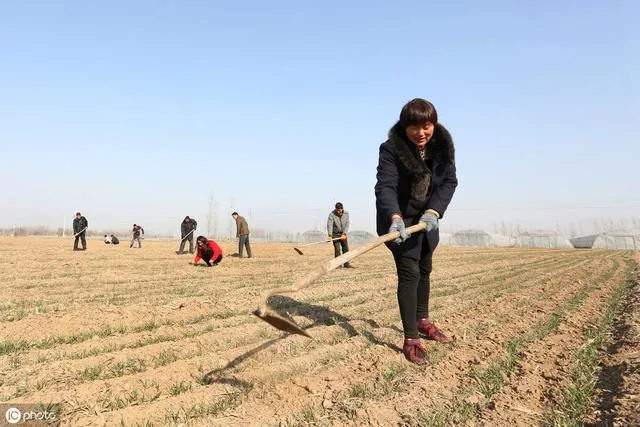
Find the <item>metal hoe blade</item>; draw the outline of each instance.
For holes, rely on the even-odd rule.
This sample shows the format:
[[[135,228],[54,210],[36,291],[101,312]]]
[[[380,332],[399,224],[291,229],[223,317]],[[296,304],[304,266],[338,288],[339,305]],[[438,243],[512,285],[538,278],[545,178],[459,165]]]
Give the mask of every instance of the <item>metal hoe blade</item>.
[[[295,323],[295,322],[280,315],[274,311],[270,309],[264,308],[260,308],[253,311],[253,314],[278,329],[289,333],[302,335],[311,338],[309,334]]]
[[[350,261],[358,256],[363,254],[379,246],[384,243],[392,241],[400,236],[400,232],[394,232],[380,236],[376,239],[357,249],[346,253],[327,262],[319,266],[293,288],[271,290],[264,298],[263,304],[251,313],[278,329],[290,333],[302,335],[311,338],[309,334],[301,328],[292,320],[284,317],[266,306],[269,297],[276,295],[295,293],[305,288],[327,273]],[[414,233],[426,229],[426,223],[419,223],[406,228],[409,233]],[[324,242],[316,242],[302,246],[307,246],[313,244],[326,243]],[[297,248],[293,248],[300,254],[303,253]]]

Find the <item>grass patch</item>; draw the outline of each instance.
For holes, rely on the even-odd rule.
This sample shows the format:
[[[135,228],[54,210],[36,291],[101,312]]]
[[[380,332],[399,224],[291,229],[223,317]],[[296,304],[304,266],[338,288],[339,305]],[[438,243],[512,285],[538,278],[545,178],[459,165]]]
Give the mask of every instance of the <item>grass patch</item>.
[[[178,383],[172,384],[169,388],[169,394],[172,396],[177,396],[177,395],[191,391],[192,387],[192,383],[188,381],[181,381]]]
[[[539,322],[526,334],[509,340],[505,345],[505,358],[491,363],[487,369],[473,369],[469,374],[477,383],[476,387],[458,395],[467,397],[477,391],[483,395],[486,399],[490,399],[502,386],[507,375],[514,370],[518,362],[523,356],[520,351],[523,346],[544,338],[557,329],[567,316],[576,310],[584,301],[592,291],[612,278],[620,263],[615,259],[612,268],[606,271],[597,282],[578,292],[561,307],[550,315],[550,317]],[[463,424],[470,420],[480,410],[480,406],[461,397],[455,399],[451,409],[439,411],[434,414],[428,414],[423,417],[424,423],[428,425],[454,425]]]
[[[190,406],[183,406],[176,411],[168,412],[165,416],[165,421],[174,424],[188,423],[189,420],[218,415],[226,410],[234,408],[240,404],[243,397],[251,390],[251,386],[245,389],[237,392],[228,393],[219,398],[209,402],[195,404]]]
[[[153,357],[153,360],[155,367],[163,366],[178,360],[178,356],[176,352],[171,349],[162,351],[159,355]]]
[[[621,301],[634,285],[633,267],[629,267],[627,278],[623,284],[616,289],[609,299],[605,310],[595,326],[588,330],[585,343],[575,355],[571,375],[570,385],[564,388],[559,402],[547,417],[547,423],[556,426],[583,426],[582,420],[590,414],[592,401],[596,391],[597,373],[599,362],[599,354],[598,350],[610,342],[611,338],[610,332],[612,328],[615,314]]]

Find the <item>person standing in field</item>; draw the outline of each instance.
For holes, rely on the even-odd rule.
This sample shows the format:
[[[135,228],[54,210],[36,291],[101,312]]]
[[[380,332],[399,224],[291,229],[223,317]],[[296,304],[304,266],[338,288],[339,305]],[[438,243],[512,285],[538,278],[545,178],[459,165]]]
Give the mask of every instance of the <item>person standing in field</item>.
[[[343,254],[349,251],[347,234],[349,230],[349,214],[345,211],[342,202],[336,202],[334,210],[330,212],[327,222],[327,227],[328,239],[333,242],[334,250],[334,255],[336,258],[341,256],[341,249]],[[345,268],[353,268],[349,261],[342,265]],[[339,239],[340,240],[334,240],[332,239]]]
[[[217,266],[221,261],[223,257],[223,252],[219,245],[212,239],[208,239],[203,236],[198,236],[196,240],[197,250],[193,263],[194,267],[198,263],[200,259],[203,259],[208,267]]]
[[[239,239],[239,243],[238,250],[239,258],[243,258],[243,248],[246,247],[247,255],[248,259],[252,257],[249,238],[249,227],[247,222],[244,217],[240,216],[237,212],[233,212],[232,215],[236,223],[237,231],[236,237]]]
[[[73,250],[76,251],[80,250],[78,247],[79,239],[82,244],[82,250],[85,251],[87,246],[86,241],[86,231],[88,227],[88,222],[86,218],[82,216],[80,212],[77,212],[75,217],[73,221],[73,229],[75,237],[74,242],[74,246]]]
[[[427,362],[427,353],[420,341],[420,332],[427,338],[440,342],[447,342],[448,338],[433,322],[429,316],[430,274],[432,270],[432,256],[439,242],[439,223],[452,199],[458,183],[455,162],[455,152],[453,140],[449,132],[438,121],[437,111],[431,102],[416,97],[402,108],[398,122],[389,131],[387,141],[380,145],[375,189],[377,216],[377,235],[399,231],[399,238],[387,244],[393,255],[398,278],[397,296],[404,333],[403,353],[409,361],[420,364]],[[405,227],[425,222],[425,231],[413,234],[407,231]]]
[[[142,226],[133,223],[133,227],[132,232],[133,236],[130,244],[130,248],[133,248],[134,243],[137,239],[138,245],[138,247],[141,248],[141,240],[143,235],[144,237],[144,230]]]
[[[181,240],[179,250],[175,253],[179,255],[185,253],[184,248],[187,241],[189,242],[189,253],[194,253],[193,242],[194,236],[193,238],[194,233],[197,228],[197,221],[187,215],[181,223]]]

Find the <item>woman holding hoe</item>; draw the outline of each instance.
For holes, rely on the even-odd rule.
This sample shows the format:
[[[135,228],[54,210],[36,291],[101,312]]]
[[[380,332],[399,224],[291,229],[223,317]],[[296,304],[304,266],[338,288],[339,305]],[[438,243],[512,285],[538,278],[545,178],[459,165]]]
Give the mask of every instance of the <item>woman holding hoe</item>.
[[[421,345],[419,333],[438,342],[447,342],[449,338],[429,319],[430,274],[432,270],[432,255],[439,241],[439,221],[443,216],[452,198],[458,183],[455,164],[453,140],[448,131],[439,123],[436,110],[431,102],[416,97],[402,108],[398,122],[390,129],[387,141],[380,145],[375,189],[377,216],[377,229],[378,235],[399,231],[401,237],[387,244],[393,255],[398,278],[397,295],[404,334],[403,353],[409,361],[419,364],[426,363],[427,359],[426,349]],[[405,228],[420,222],[426,223],[425,231],[411,235]]]

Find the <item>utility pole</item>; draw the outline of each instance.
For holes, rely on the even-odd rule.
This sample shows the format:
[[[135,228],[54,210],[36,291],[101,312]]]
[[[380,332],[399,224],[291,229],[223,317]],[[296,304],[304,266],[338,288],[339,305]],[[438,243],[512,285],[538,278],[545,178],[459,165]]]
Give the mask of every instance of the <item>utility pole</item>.
[[[211,236],[211,229],[212,213],[213,195],[213,191],[211,191],[209,201],[209,205],[207,221],[207,236]]]
[[[214,201],[213,204],[214,215],[213,216],[213,235],[216,239],[218,238],[217,229],[218,206],[218,205],[216,201]]]
[[[233,226],[231,222],[231,216],[230,215],[229,217],[229,239],[233,240]],[[233,214],[233,197],[231,197],[231,201],[229,207],[229,216],[232,212]]]

